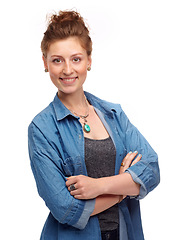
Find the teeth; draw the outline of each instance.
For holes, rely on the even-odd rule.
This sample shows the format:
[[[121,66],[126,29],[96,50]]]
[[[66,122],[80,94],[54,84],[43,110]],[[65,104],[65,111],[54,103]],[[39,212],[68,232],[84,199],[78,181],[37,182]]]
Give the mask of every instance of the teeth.
[[[63,81],[70,82],[74,81],[76,78],[75,76],[75,78],[71,78],[69,79],[65,78],[61,78]]]

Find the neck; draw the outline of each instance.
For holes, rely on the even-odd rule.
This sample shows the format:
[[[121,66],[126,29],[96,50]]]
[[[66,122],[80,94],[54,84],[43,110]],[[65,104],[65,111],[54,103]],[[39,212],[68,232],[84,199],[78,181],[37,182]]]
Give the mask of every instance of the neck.
[[[87,110],[87,104],[83,89],[81,91],[74,93],[70,94],[66,94],[62,92],[58,91],[58,96],[62,103],[70,110],[72,110],[78,113],[83,115]]]

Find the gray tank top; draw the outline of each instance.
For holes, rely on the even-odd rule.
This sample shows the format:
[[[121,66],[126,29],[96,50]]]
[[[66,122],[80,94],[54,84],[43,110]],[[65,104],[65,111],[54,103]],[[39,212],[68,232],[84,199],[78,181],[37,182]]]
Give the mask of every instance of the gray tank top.
[[[98,178],[111,176],[115,175],[115,166],[116,152],[115,147],[112,141],[111,137],[109,137],[109,138],[101,140],[97,140],[86,138],[85,139],[85,160],[88,176],[92,177],[93,178]],[[119,223],[119,217],[118,206],[116,205],[112,207],[101,213],[97,215],[99,220],[101,231],[106,231],[113,230],[117,228]]]

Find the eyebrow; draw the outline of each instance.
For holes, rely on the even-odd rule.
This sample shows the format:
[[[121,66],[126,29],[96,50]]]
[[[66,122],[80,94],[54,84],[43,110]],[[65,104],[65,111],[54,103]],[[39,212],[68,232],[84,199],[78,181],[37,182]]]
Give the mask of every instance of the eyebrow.
[[[81,53],[76,53],[70,56],[73,57],[79,55],[84,55]],[[50,57],[62,57],[62,55],[53,55]]]

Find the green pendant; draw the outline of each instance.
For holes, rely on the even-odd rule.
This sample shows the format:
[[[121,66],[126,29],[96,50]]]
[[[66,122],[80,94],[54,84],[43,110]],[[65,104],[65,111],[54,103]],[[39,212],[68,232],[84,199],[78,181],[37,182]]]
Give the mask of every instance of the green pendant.
[[[91,132],[90,131],[90,126],[88,124],[84,124],[84,131],[87,133]]]

